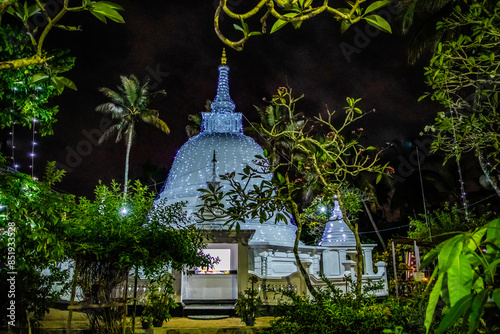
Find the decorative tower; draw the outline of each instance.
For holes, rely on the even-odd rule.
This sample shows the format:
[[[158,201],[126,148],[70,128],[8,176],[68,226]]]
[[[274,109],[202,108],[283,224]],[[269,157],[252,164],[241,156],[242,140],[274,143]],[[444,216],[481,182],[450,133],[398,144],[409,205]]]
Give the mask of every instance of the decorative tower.
[[[321,240],[318,246],[355,246],[356,242],[354,234],[348,227],[344,222],[342,212],[338,200],[335,200],[333,209],[330,218],[325,227],[323,235]]]
[[[221,64],[218,68],[219,74],[217,93],[215,98],[211,105],[211,112],[206,112],[202,113],[203,122],[202,123],[202,132],[209,133],[243,133],[242,120],[242,113],[234,113],[235,109],[235,105],[229,94],[229,78],[228,74],[229,70],[229,66],[227,66],[227,60],[224,48],[222,55]]]

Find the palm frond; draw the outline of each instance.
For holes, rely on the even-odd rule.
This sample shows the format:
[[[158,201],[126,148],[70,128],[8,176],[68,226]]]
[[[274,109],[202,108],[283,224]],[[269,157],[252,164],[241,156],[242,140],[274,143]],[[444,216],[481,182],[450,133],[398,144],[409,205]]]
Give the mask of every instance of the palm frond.
[[[106,114],[111,114],[113,119],[119,118],[123,117],[123,107],[122,107],[111,102],[107,102],[100,105],[95,108],[96,111],[99,112]]]
[[[155,91],[148,94],[150,102],[151,101],[156,98],[160,96],[166,96],[167,94],[165,90],[157,90],[159,91]]]
[[[123,92],[126,99],[129,103],[130,106],[136,106],[136,105],[138,98],[141,94],[141,92],[142,88],[139,81],[136,76],[132,74],[128,77],[124,76],[120,76],[121,83],[122,83],[121,87]]]
[[[127,129],[123,126],[123,121],[121,124],[120,122],[119,130],[116,138],[115,143],[118,143],[123,137],[124,130]]]
[[[153,125],[165,133],[168,134],[170,133],[170,130],[165,122],[158,117],[160,113],[156,110],[148,110],[141,113],[141,120],[152,125]]]
[[[98,142],[99,145],[103,143],[103,142],[107,140],[112,136],[119,130],[120,124],[114,124],[103,133],[99,139]]]
[[[409,48],[408,53],[408,64],[415,64],[424,52],[426,50],[434,50],[437,46],[446,32],[442,30],[435,31],[435,28],[432,27],[432,25],[425,25],[417,34],[413,40]]]
[[[102,93],[107,97],[111,99],[114,103],[119,105],[123,105],[123,97],[117,92],[113,90],[106,87],[100,87],[98,90]]]

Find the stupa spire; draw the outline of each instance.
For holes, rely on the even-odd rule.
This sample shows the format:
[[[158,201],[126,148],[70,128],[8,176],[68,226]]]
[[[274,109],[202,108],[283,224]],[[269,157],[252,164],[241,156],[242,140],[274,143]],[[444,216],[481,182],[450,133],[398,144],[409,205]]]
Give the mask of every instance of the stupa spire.
[[[211,112],[202,112],[202,133],[243,133],[242,118],[242,114],[234,112],[235,108],[235,105],[229,94],[228,74],[229,70],[229,66],[227,66],[227,57],[226,57],[225,48],[222,53],[221,64],[218,68],[219,72],[217,94],[211,105]]]
[[[231,98],[229,94],[229,87],[228,78],[229,66],[227,66],[227,59],[225,49],[223,49],[221,60],[221,64],[218,69],[219,71],[219,76],[218,83],[217,94],[214,100],[211,105],[212,112],[217,113],[232,113],[235,109],[235,105]]]

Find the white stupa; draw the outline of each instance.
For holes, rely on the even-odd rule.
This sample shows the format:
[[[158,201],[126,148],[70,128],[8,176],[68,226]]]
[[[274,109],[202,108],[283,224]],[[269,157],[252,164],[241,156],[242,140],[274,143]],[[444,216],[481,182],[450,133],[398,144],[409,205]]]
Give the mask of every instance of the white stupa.
[[[201,133],[189,139],[179,150],[175,158],[164,187],[158,199],[167,199],[167,204],[182,201],[187,202],[186,209],[189,215],[197,211],[200,204],[198,188],[207,188],[208,184],[216,182],[222,186],[224,191],[229,191],[229,186],[227,181],[220,182],[219,176],[232,172],[239,173],[248,165],[259,168],[256,164],[256,155],[264,156],[262,148],[251,138],[243,134],[242,114],[235,112],[235,105],[229,94],[228,72],[229,68],[223,55],[222,63],[219,67],[219,77],[217,94],[211,105],[211,112],[203,112]],[[271,243],[292,246],[294,242],[296,228],[293,224],[277,223],[272,219],[261,225],[258,220],[247,220],[245,224],[240,225],[242,230],[256,230],[249,243]],[[197,222],[200,228],[214,229],[219,228],[224,229],[224,220]],[[252,179],[251,184],[262,183],[262,179]],[[263,177],[269,181],[273,175],[268,175]]]
[[[187,308],[196,303],[219,303],[224,300],[232,304],[247,287],[248,277],[253,274],[259,278],[259,284],[266,287],[261,292],[263,300],[268,304],[276,304],[277,300],[270,290],[288,288],[305,293],[307,289],[298,268],[293,249],[297,229],[292,223],[277,223],[274,218],[261,224],[256,220],[248,220],[241,225],[241,232],[228,231],[224,218],[211,221],[196,220],[194,213],[201,203],[199,189],[207,188],[209,184],[221,185],[224,191],[229,190],[228,182],[220,180],[219,175],[234,172],[238,175],[248,165],[257,167],[255,155],[264,155],[261,147],[251,138],[243,134],[242,114],[235,112],[235,105],[229,94],[228,68],[224,53],[219,69],[219,77],[217,94],[211,105],[211,112],[202,113],[203,122],[200,134],[189,139],[179,150],[175,158],[164,187],[157,200],[165,200],[167,204],[182,201],[187,202],[186,211],[198,228],[209,231],[212,235],[207,240],[208,246],[204,251],[218,257],[221,261],[213,268],[191,268],[190,275],[178,273],[182,278],[176,280],[176,298]],[[320,272],[342,289],[346,288],[344,277],[348,274],[354,274],[356,251],[354,237],[343,221],[338,207],[336,207],[319,246],[306,246],[299,243],[299,256],[314,285],[325,285],[320,278]],[[363,279],[382,280],[386,282],[385,271],[385,263],[376,264],[378,271],[374,273],[371,258],[371,251],[375,245],[363,245],[365,260]],[[262,182],[262,179],[253,179],[253,183]],[[388,290],[384,289],[377,294],[386,294]]]

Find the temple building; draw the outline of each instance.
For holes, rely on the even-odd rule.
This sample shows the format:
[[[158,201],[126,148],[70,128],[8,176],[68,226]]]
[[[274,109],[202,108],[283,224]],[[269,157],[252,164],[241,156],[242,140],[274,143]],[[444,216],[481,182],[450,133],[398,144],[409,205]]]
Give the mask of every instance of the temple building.
[[[255,155],[264,155],[261,147],[251,138],[243,133],[242,114],[235,111],[235,105],[229,94],[229,69],[224,55],[219,70],[217,94],[211,105],[211,112],[203,112],[201,132],[187,141],[178,151],[163,189],[157,200],[165,199],[168,204],[183,201],[187,203],[186,211],[198,228],[210,231],[206,251],[221,261],[213,268],[191,268],[190,274],[177,273],[175,284],[177,301],[187,308],[195,304],[208,304],[233,303],[246,288],[251,274],[258,277],[261,290],[261,297],[266,304],[272,305],[277,303],[276,296],[268,290],[283,288],[292,289],[300,293],[306,293],[307,289],[298,269],[292,249],[294,243],[296,228],[292,223],[276,222],[272,219],[262,224],[257,220],[248,220],[242,225],[239,233],[229,229],[222,218],[203,222],[193,214],[201,203],[199,189],[214,183],[223,187],[223,191],[229,190],[228,183],[219,179],[219,175],[234,172],[238,174],[246,165],[255,166]],[[356,246],[354,236],[344,222],[337,202],[327,224],[321,242],[316,246],[299,245],[300,258],[310,276],[313,286],[325,286],[319,275],[323,274],[341,289],[346,289],[345,275],[354,277],[356,270]],[[387,294],[386,264],[384,262],[372,263],[372,251],[376,244],[363,244],[364,259],[363,281],[383,282],[384,288],[376,292],[379,296]],[[254,179],[250,182],[262,182],[262,179]]]

